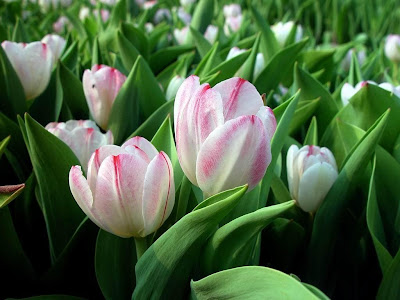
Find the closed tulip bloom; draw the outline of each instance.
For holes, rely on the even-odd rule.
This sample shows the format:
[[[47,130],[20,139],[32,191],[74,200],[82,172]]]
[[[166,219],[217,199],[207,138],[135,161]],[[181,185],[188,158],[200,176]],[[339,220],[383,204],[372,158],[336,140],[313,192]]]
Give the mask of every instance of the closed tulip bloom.
[[[241,14],[237,16],[235,16],[227,17],[225,21],[224,28],[224,30],[225,34],[229,36],[230,34],[238,31],[239,30],[242,23],[243,16]]]
[[[240,15],[241,15],[241,6],[238,4],[230,4],[228,5],[224,5],[223,10],[224,15],[226,18],[231,17],[236,17]]]
[[[173,34],[176,40],[179,45],[185,44],[189,32],[189,28],[190,27],[186,26],[181,29],[175,28],[173,32]]]
[[[212,44],[216,41],[218,34],[218,27],[214,25],[208,25],[204,34],[204,36],[207,40],[209,42]]]
[[[278,42],[281,46],[284,46],[289,35],[294,25],[295,26],[296,26],[294,22],[292,21],[288,21],[290,22],[282,23],[284,22],[279,22],[271,27],[272,31],[273,31]],[[300,41],[303,35],[303,30],[301,26],[297,26],[295,36],[295,42]]]
[[[324,147],[321,148],[317,146],[305,146],[299,149],[296,145],[292,145],[289,149],[287,155],[287,172],[289,188],[291,196],[296,200],[300,208],[306,212],[315,212],[318,208],[335,181],[338,175],[337,167],[335,159],[331,151]]]
[[[84,92],[89,108],[91,115],[98,125],[105,131],[108,127],[108,123],[111,110],[113,104],[120,89],[126,80],[126,76],[124,75],[116,69],[105,65],[94,65],[91,70],[87,69],[83,75],[83,86]]]
[[[26,99],[29,100],[37,97],[45,90],[49,82],[53,65],[53,56],[52,52],[47,45],[41,42],[23,43],[18,43],[7,41],[2,42],[2,46],[10,62],[17,74],[20,80],[25,93]]]
[[[71,149],[77,157],[86,173],[89,160],[92,155],[95,151],[97,149],[104,145],[113,144],[113,136],[110,130],[103,134],[93,121],[89,120],[68,120],[70,121],[60,123],[54,122],[48,124],[45,128],[60,139],[71,148]]]
[[[56,64],[62,53],[65,47],[66,43],[65,39],[58,35],[54,34],[47,34],[41,41],[47,45],[49,47],[53,54],[53,63]]]
[[[175,98],[174,115],[175,134],[178,157],[182,168],[189,180],[203,191],[205,198],[225,190],[245,184],[249,184],[249,191],[262,179],[271,160],[270,142],[276,128],[276,121],[272,110],[264,105],[260,95],[252,84],[242,78],[232,78],[219,83],[212,88],[206,83],[201,85],[197,76],[192,75],[185,80],[179,89]]]
[[[92,221],[104,230],[124,238],[131,237],[144,237],[158,229],[170,215],[175,201],[175,192],[173,171],[170,159],[164,152],[158,152],[152,144],[142,137],[135,137],[125,142],[122,146],[106,145],[96,150],[89,161],[87,179],[83,176],[80,166],[72,166],[69,175],[69,181],[71,192],[79,206]]]
[[[385,49],[385,54],[388,58],[390,60],[393,62],[398,63],[400,62],[400,35],[389,35],[386,40],[384,51]]]
[[[184,80],[185,79],[178,75],[177,75],[173,77],[169,83],[166,93],[166,98],[167,100],[171,100],[175,98],[177,92],[180,86],[183,82]]]

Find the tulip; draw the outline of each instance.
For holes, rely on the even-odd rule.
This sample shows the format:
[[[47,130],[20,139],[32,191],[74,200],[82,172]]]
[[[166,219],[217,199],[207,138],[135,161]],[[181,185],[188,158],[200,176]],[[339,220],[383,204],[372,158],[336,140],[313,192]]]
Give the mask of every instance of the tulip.
[[[242,14],[241,11],[241,6],[238,4],[230,4],[228,5],[224,5],[223,10],[223,11],[225,18],[232,17],[236,17]]]
[[[245,49],[241,49],[235,46],[236,47],[232,47],[228,53],[227,58],[226,56],[226,60],[229,60],[245,52],[246,51]]]
[[[57,33],[61,33],[65,27],[66,26],[70,24],[70,22],[68,18],[64,16],[60,16],[54,24],[53,22],[53,30]]]
[[[145,22],[144,28],[145,26],[145,31],[147,34],[151,33],[154,29],[154,25],[152,23],[148,22],[146,24]]]
[[[163,21],[168,21],[172,19],[170,10],[166,9],[167,8],[162,8],[157,10],[154,16],[154,23],[157,24],[161,23]]]
[[[195,0],[180,0],[180,4],[183,6],[187,6],[195,3],[197,1]]]
[[[113,104],[119,91],[127,77],[116,69],[105,65],[94,65],[91,70],[87,69],[83,75],[83,86],[84,92],[89,108],[91,115],[98,125],[105,131],[108,127],[108,123],[111,110]]]
[[[177,92],[174,109],[174,120],[176,144],[179,161],[186,176],[193,184],[200,187],[206,197],[216,194],[224,190],[247,184],[250,191],[262,179],[271,160],[270,142],[276,128],[276,121],[272,110],[264,105],[260,95],[252,84],[242,78],[232,78],[219,83],[212,88],[207,83],[200,85],[199,77],[192,75],[185,80]]]
[[[105,22],[109,19],[110,15],[110,12],[109,11],[105,9],[101,9],[100,12],[101,19],[104,23]],[[98,9],[94,9],[96,10],[93,10],[93,13],[96,18],[97,18],[99,14],[99,10]]]
[[[157,0],[153,0],[151,1],[147,1],[143,3],[143,8],[146,10],[150,9],[156,5],[158,1]]]
[[[65,47],[66,43],[65,39],[58,35],[54,34],[48,34],[40,41],[43,43],[47,44],[53,54],[53,63],[56,64],[62,53]]]
[[[21,82],[27,100],[33,99],[41,94],[46,88],[49,82],[53,65],[53,56],[52,52],[46,44],[40,42],[24,43],[18,43],[7,41],[5,41],[1,44],[10,62],[17,74]]]
[[[336,179],[338,174],[335,158],[330,150],[324,147],[321,148],[317,146],[305,146],[299,149],[296,145],[292,145],[289,149],[287,155],[287,172],[289,188],[291,196],[296,200],[299,207],[306,212],[315,212],[318,208],[329,191]]]
[[[237,15],[239,16],[234,16],[228,17],[226,18],[224,26],[224,30],[225,34],[229,36],[232,33],[237,32],[240,28],[242,21],[243,16],[241,15]]]
[[[172,165],[168,156],[163,152],[158,152],[154,146],[144,138],[134,137],[126,142],[121,146],[107,145],[97,149],[90,159],[88,167],[87,180],[83,175],[80,166],[72,166],[69,175],[69,183],[72,194],[79,206],[92,221],[103,229],[111,233],[124,238],[131,237],[139,238],[144,237],[157,230],[169,216],[173,208],[175,197],[174,179]]]
[[[110,130],[103,134],[93,121],[89,120],[70,120],[65,123],[63,122],[58,123],[56,122],[49,123],[45,128],[64,142],[64,143],[68,145],[77,157],[83,167],[84,171],[87,172],[87,168],[90,157],[95,151],[97,149],[104,145],[113,144],[113,136]]]
[[[396,87],[389,83],[385,82],[378,85],[376,82],[372,81],[364,81],[360,82],[354,87],[348,83],[344,84],[341,90],[341,98],[343,106],[347,105],[348,104],[350,99],[363,87],[368,84],[377,85],[381,88],[386,90],[392,93],[398,97],[400,98],[400,86]]]
[[[179,29],[175,28],[173,32],[174,36],[176,40],[179,45],[185,44],[189,32],[189,28],[190,27],[186,26],[181,29]]]
[[[341,65],[344,70],[347,71],[351,68],[350,67],[352,59],[352,54],[355,53],[359,64],[361,66],[365,62],[366,58],[366,52],[365,48],[361,48],[358,50],[354,48],[352,48],[347,52],[345,57],[342,61]]]
[[[189,25],[191,21],[192,17],[192,16],[183,9],[183,7],[179,7],[177,10],[175,9],[178,17],[185,25]]]
[[[265,67],[265,62],[264,57],[262,53],[258,53],[256,57],[256,60],[253,73],[253,78],[256,79],[258,77]]]
[[[292,29],[295,25],[293,21],[290,21],[285,23],[279,22],[271,27],[272,31],[273,31],[278,42],[282,47],[284,46],[289,35]],[[295,42],[300,41],[303,35],[303,30],[301,26],[297,26],[295,37]]]
[[[400,61],[400,35],[389,35],[386,40],[384,51],[385,49],[385,54],[389,60],[390,60],[395,63],[399,63]]]
[[[166,98],[167,100],[171,100],[174,98],[175,98],[177,92],[184,80],[185,79],[178,75],[177,75],[173,77],[169,83],[166,93]]]
[[[216,41],[218,33],[218,27],[214,25],[208,25],[204,34],[204,37],[212,44]]]

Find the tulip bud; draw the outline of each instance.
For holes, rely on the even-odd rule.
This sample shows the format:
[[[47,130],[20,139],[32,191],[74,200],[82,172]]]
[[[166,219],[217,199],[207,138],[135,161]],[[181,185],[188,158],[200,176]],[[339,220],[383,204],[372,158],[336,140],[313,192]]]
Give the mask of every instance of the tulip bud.
[[[186,26],[181,29],[179,29],[175,28],[173,32],[175,38],[178,44],[181,45],[185,43],[188,35],[189,29],[189,28],[190,27]]]
[[[338,174],[335,158],[330,150],[324,147],[321,148],[317,146],[305,146],[299,149],[296,145],[292,145],[289,149],[287,155],[287,172],[289,188],[291,196],[295,199],[302,210],[306,212],[315,212],[318,208],[329,191],[336,179]]]
[[[191,21],[192,17],[191,15],[186,12],[183,8],[184,7],[179,7],[176,12],[179,18],[185,25],[189,25]]]
[[[361,66],[365,62],[366,58],[366,52],[365,48],[361,48],[358,50],[354,48],[351,48],[346,54],[346,55],[342,61],[341,66],[345,71],[349,71],[352,59],[352,54],[355,53],[359,64]]]
[[[241,6],[238,4],[230,4],[228,5],[224,5],[223,10],[223,11],[225,18],[232,17],[236,17],[242,14],[241,11]]]
[[[171,13],[168,9],[164,8],[160,9],[158,9],[154,16],[154,23],[157,24],[161,23],[162,21],[166,21],[171,20]]]
[[[246,51],[245,49],[241,49],[235,46],[236,47],[232,47],[228,53],[227,58],[226,56],[226,61],[231,59],[237,56]]]
[[[87,69],[83,75],[83,86],[84,92],[89,108],[91,115],[98,125],[105,131],[108,127],[108,123],[111,110],[113,104],[119,91],[127,77],[116,69],[105,65],[94,65],[91,70]]]
[[[206,197],[213,195],[225,190],[245,184],[249,184],[249,191],[262,179],[271,160],[270,142],[276,128],[276,121],[272,110],[264,105],[260,95],[252,84],[242,78],[232,78],[219,83],[212,88],[206,83],[201,85],[197,76],[192,75],[185,80],[180,87],[175,98],[174,115],[175,134],[178,157],[183,171],[189,180],[194,184],[200,187]]]
[[[53,54],[47,45],[41,42],[23,43],[18,43],[7,41],[5,41],[1,44],[10,62],[17,74],[20,80],[25,93],[26,99],[29,100],[39,96],[46,88],[49,82],[53,65]]]
[[[66,43],[65,39],[58,35],[54,34],[48,34],[41,40],[43,44],[44,43],[47,44],[53,54],[53,63],[56,64],[62,53],[65,47]]]
[[[218,33],[218,27],[214,25],[208,25],[204,34],[204,37],[212,44],[216,41]]]
[[[144,237],[158,229],[169,216],[172,211],[175,200],[175,191],[173,169],[169,157],[163,152],[158,152],[152,144],[142,137],[134,137],[126,142],[120,147],[112,145],[103,146],[95,151],[90,160],[88,165],[87,180],[83,175],[80,166],[73,166],[70,171],[69,176],[70,189],[77,203],[89,218],[101,228],[120,237]]]
[[[173,77],[169,83],[166,93],[166,98],[167,100],[171,100],[174,98],[175,98],[177,92],[184,80],[185,79],[178,75],[177,75]]]
[[[258,53],[256,57],[256,60],[254,69],[253,74],[253,78],[256,79],[258,77],[265,67],[265,62],[264,57],[262,53]]]
[[[295,26],[296,26],[294,22],[290,21],[285,23],[279,22],[271,27],[272,31],[273,31],[278,42],[282,47],[284,46],[289,35],[294,25]],[[295,42],[300,41],[303,35],[303,30],[301,26],[297,26],[296,31],[295,38]]]
[[[105,9],[101,9],[100,12],[100,16],[102,21],[105,22],[109,19],[110,13],[109,11]],[[97,18],[99,14],[99,10],[98,9],[94,9],[96,10],[93,10],[93,13],[96,18]]]
[[[399,63],[400,61],[400,35],[389,35],[386,40],[385,46],[384,51],[385,49],[385,54],[389,60],[390,60],[395,63]]]
[[[57,33],[61,33],[65,27],[66,26],[70,24],[70,22],[68,18],[64,16],[60,16],[54,24],[53,22],[53,30]]]
[[[89,120],[70,120],[65,123],[63,122],[58,123],[56,122],[49,123],[45,128],[60,139],[71,148],[71,149],[77,157],[86,173],[89,160],[94,151],[104,145],[113,144],[113,136],[110,130],[103,134],[93,121]]]
[[[241,25],[243,16],[240,14],[241,15],[228,17],[225,20],[224,29],[224,33],[229,36],[230,34],[238,31]]]

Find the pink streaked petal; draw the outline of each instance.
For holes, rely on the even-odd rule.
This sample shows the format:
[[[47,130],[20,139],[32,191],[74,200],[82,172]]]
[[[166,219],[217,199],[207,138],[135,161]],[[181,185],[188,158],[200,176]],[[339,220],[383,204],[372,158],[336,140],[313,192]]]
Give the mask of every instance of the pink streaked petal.
[[[144,222],[144,236],[149,234],[157,230],[171,214],[175,200],[175,191],[173,170],[171,162],[168,156],[164,152],[160,152],[150,163],[148,167],[144,182],[143,202],[143,206],[142,210]]]
[[[125,148],[128,146],[135,146],[139,148],[143,151],[145,152],[148,157],[149,160],[153,160],[152,159],[159,154],[157,150],[148,140],[144,138],[139,136],[136,136],[128,140],[120,147]]]
[[[196,173],[196,164],[197,154],[200,149],[201,145],[211,132],[216,128],[224,123],[222,101],[219,93],[214,90],[207,84],[203,84],[192,94],[185,106],[182,106],[175,124],[175,133],[178,157],[181,164],[182,168],[186,175],[193,184],[197,185],[195,171]]]
[[[271,160],[271,156],[270,143],[267,137],[262,121],[256,116],[242,116],[227,122],[213,131],[205,141],[200,150],[197,161],[196,175],[199,186],[207,197],[216,193],[248,183],[250,190],[262,179]]]
[[[269,140],[271,140],[276,130],[277,125],[275,116],[271,108],[270,108],[266,106],[262,106],[257,113],[257,115],[263,123]]]
[[[105,145],[95,150],[95,151],[92,155],[88,163],[88,167],[87,176],[89,185],[92,190],[95,191],[97,179],[97,175],[99,170],[102,163],[108,156],[113,155],[117,155],[125,153],[128,153],[124,149],[118,146],[112,145]]]
[[[249,82],[241,78],[236,77],[223,81],[217,84],[213,89],[219,92],[221,95],[223,103],[225,121],[233,119],[243,115],[255,115],[263,105],[262,99],[256,88]]]
[[[142,208],[142,200],[144,179],[148,165],[146,161],[137,156],[129,154],[121,154],[116,156],[112,155],[107,157],[101,165],[98,174],[95,195],[94,208],[97,214],[103,216],[104,221],[114,234],[122,237],[139,236],[143,230],[143,219],[141,214]]]

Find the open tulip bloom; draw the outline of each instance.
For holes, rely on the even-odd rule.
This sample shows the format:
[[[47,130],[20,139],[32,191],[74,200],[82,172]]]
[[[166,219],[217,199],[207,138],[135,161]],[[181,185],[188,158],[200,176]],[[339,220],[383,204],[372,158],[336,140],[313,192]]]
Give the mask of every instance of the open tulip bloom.
[[[232,78],[219,83],[212,88],[206,83],[201,85],[197,76],[192,75],[185,80],[177,92],[174,109],[176,146],[180,163],[185,174],[192,183],[200,187],[206,197],[243,184],[249,184],[249,191],[262,179],[271,160],[270,142],[276,128],[276,121],[272,110],[264,105],[260,95],[254,86],[246,80],[239,78]]]
[[[173,170],[171,162],[166,153],[157,151],[155,147],[146,139],[139,137],[134,137],[126,142],[121,146],[107,145],[97,149],[90,159],[88,166],[87,179],[83,176],[80,166],[73,166],[70,171],[69,178],[70,189],[77,203],[89,218],[102,229],[121,237],[144,237],[158,229],[170,215],[175,201],[175,191]]]

